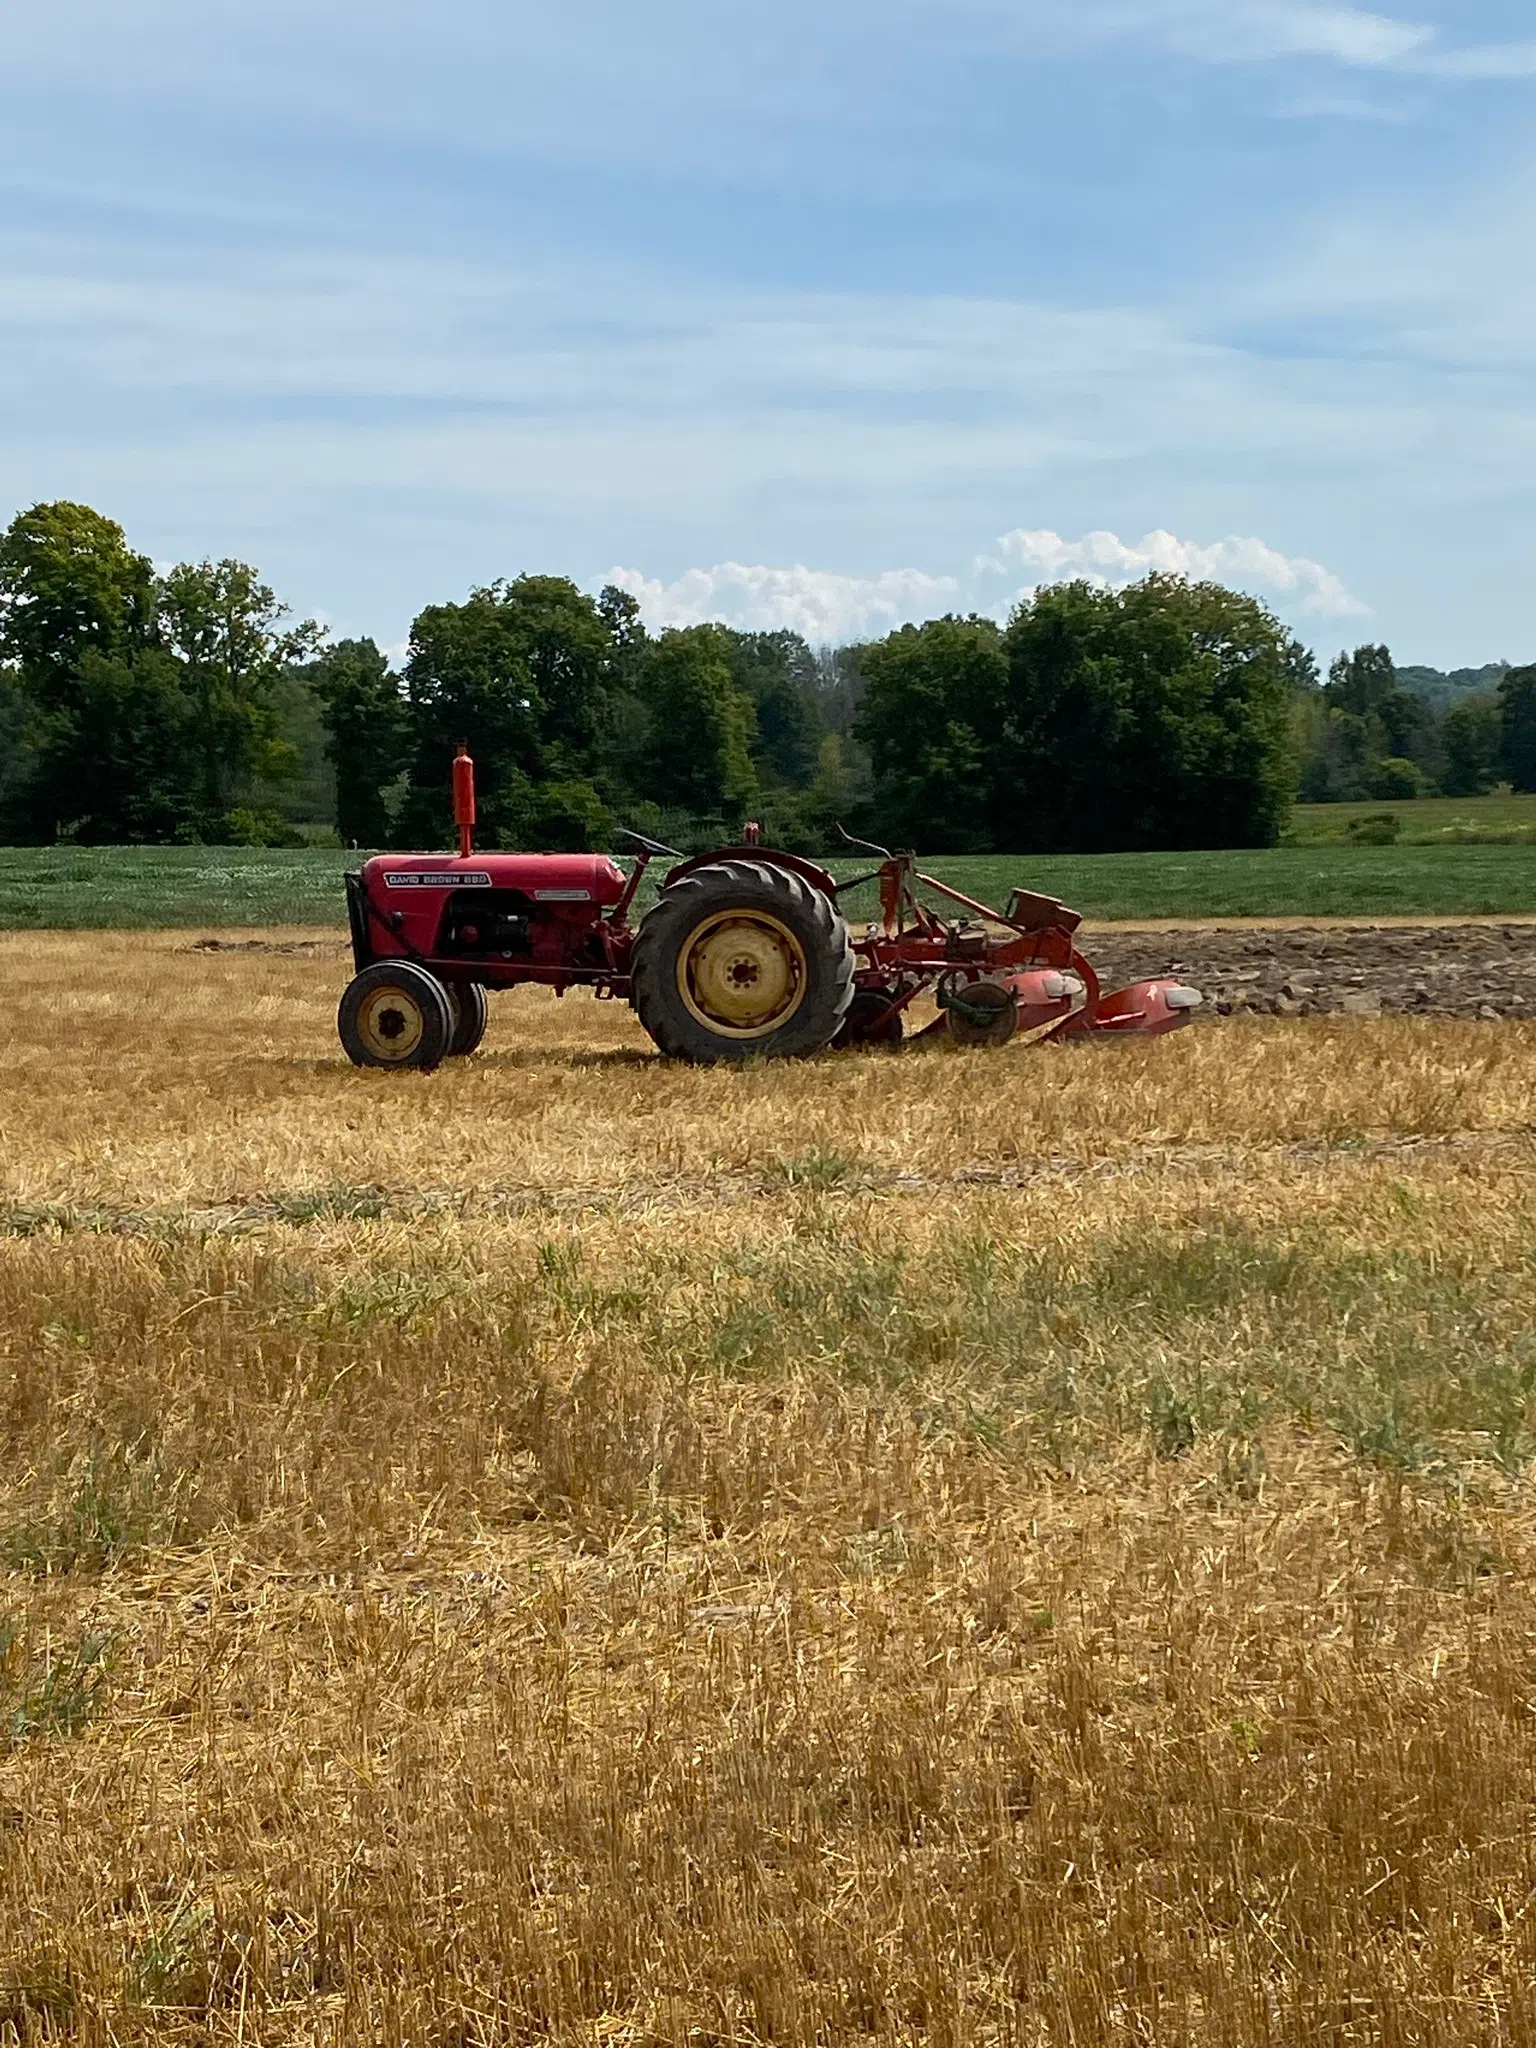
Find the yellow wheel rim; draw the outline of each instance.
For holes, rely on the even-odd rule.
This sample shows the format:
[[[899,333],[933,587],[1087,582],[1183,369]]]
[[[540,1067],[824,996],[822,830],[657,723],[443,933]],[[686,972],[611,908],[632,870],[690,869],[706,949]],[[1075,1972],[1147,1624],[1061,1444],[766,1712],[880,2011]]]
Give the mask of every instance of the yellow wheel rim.
[[[420,1046],[425,1030],[424,1013],[416,997],[402,988],[385,986],[371,990],[363,999],[357,1015],[357,1031],[361,1042],[374,1058],[389,1063],[407,1062]]]
[[[804,949],[789,928],[769,913],[755,910],[730,910],[706,919],[691,933],[678,958],[678,984],[683,1001],[694,1018],[716,1034],[744,1040],[769,1036],[796,1013],[806,993],[807,971]]]

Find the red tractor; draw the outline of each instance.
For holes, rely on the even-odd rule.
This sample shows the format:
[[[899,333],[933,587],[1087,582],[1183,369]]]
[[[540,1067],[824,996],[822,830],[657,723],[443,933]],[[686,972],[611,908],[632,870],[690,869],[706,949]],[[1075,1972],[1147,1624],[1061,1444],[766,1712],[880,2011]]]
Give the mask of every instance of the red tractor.
[[[629,876],[602,854],[475,854],[473,766],[463,750],[453,766],[458,855],[376,855],[345,880],[356,974],[340,1001],[338,1027],[343,1046],[357,1065],[427,1069],[477,1048],[486,1027],[487,991],[530,984],[627,1000],[664,1055],[696,1062],[812,1054],[828,1047],[899,1044],[908,1008],[925,991],[936,997],[940,1016],[917,1035],[944,1034],[961,1046],[1001,1046],[1021,1032],[1052,1039],[1164,1033],[1187,1022],[1202,997],[1172,980],[1145,980],[1106,996],[1073,938],[1081,918],[1057,900],[1016,888],[1000,913],[917,871],[914,856],[870,846],[880,865],[842,883],[817,863],[759,845],[749,825],[745,843],[688,858],[633,833],[641,852]],[[653,858],[674,858],[657,901],[635,928],[627,917]],[[880,920],[850,927],[839,904],[852,889],[879,881]],[[918,890],[956,906],[961,915],[941,916]]]

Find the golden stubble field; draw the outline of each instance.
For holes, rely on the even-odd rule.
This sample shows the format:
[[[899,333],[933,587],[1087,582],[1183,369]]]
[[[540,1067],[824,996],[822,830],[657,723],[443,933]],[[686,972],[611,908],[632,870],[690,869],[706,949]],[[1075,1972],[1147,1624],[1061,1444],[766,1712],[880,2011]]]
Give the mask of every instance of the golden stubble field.
[[[835,1059],[722,1074],[663,1065],[619,1006],[501,998],[483,1054],[429,1078],[354,1073],[331,1030],[344,953],[311,933],[213,953],[170,935],[0,938],[0,1413],[0,2040],[284,2044],[701,2043],[1517,2043],[1536,2039],[1536,1536],[1526,1469],[1536,1443],[1535,1027],[1407,1020],[1233,1020],[1145,1046]]]

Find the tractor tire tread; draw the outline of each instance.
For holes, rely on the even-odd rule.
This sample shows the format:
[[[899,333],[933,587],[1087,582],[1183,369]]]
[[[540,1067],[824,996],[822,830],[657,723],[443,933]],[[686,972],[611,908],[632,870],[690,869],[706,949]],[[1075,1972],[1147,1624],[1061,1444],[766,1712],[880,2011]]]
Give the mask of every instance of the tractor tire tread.
[[[488,1002],[485,988],[482,984],[461,982],[447,986],[453,1029],[447,1051],[447,1057],[465,1057],[474,1053],[482,1042],[488,1025]]]

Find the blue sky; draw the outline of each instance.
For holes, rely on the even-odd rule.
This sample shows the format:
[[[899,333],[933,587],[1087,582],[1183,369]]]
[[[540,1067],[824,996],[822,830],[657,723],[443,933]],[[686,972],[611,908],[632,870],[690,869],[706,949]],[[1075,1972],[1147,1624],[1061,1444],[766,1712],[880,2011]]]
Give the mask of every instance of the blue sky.
[[[7,0],[0,60],[0,515],[41,497],[78,496],[115,515],[157,560],[237,553],[257,563],[296,609],[398,645],[416,608],[524,568],[627,581],[656,620],[722,616],[834,637],[957,606],[1001,610],[1021,587],[1083,570],[1117,582],[1155,564],[1216,574],[1263,594],[1321,650],[1386,637],[1402,661],[1536,660],[1536,21],[1529,0],[1444,0],[1397,16],[1313,0],[657,0],[302,0]]]

